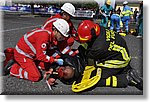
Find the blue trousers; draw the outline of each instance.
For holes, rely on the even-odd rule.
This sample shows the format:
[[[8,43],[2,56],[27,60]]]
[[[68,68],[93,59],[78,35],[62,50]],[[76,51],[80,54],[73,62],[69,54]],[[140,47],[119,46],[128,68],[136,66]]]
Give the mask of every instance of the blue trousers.
[[[110,25],[110,30],[113,30],[114,28],[114,24],[116,24],[116,29],[118,33],[120,30],[120,17],[116,15],[112,15],[110,21],[111,27]]]
[[[130,16],[123,16],[122,21],[125,27],[126,32],[130,31],[129,30],[129,29],[128,25],[130,20]]]

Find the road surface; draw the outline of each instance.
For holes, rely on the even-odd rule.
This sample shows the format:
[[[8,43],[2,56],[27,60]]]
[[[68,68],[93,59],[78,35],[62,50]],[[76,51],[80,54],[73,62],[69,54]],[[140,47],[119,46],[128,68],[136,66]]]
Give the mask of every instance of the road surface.
[[[58,80],[58,85],[55,86],[57,87],[52,87],[53,91],[50,91],[47,85],[46,84],[45,80],[41,80],[40,82],[33,82],[21,79],[18,79],[14,77],[8,76],[4,76],[0,78],[3,78],[3,92],[2,94],[12,95],[16,94],[19,95],[24,94],[28,95],[32,94],[45,95],[89,95],[142,95],[144,91],[140,91],[134,87],[129,86],[126,88],[120,88],[98,87],[92,90],[87,91],[80,93],[75,93],[71,91],[71,85],[66,85],[62,83]],[[3,32],[4,36],[3,40],[4,44],[4,49],[10,47],[15,47],[15,46],[17,42],[21,37],[23,35],[27,32],[37,27],[40,27],[45,21],[48,17],[36,17],[29,15],[24,15],[8,14],[4,14],[3,17],[3,28],[4,28],[2,32]],[[127,42],[132,59],[131,64],[131,66],[138,70],[141,75],[143,75],[143,39],[138,39],[134,36],[131,35],[124,37]],[[76,28],[81,21],[82,20],[73,20],[73,22]],[[77,43],[72,46],[74,47],[78,46],[77,45]]]

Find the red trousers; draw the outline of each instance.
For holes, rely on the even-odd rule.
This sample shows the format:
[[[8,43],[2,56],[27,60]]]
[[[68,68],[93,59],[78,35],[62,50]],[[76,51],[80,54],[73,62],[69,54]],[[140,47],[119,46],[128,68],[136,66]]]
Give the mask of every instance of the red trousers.
[[[35,82],[40,80],[41,78],[41,74],[39,70],[35,61],[34,60],[27,57],[18,53],[15,49],[14,51],[14,55],[15,55],[14,59],[15,59],[17,63],[15,63],[12,67],[10,71],[10,75],[14,76],[18,78],[21,78]],[[44,69],[44,64],[42,63],[37,63],[42,65],[41,68]]]

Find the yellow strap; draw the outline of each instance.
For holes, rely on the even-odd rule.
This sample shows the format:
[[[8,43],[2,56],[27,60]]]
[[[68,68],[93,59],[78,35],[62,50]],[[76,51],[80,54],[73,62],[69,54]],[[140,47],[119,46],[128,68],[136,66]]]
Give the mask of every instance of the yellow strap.
[[[89,88],[95,85],[96,83],[97,85],[97,82],[101,79],[101,75],[102,71],[101,68],[98,68],[97,71],[96,76],[93,77],[89,79],[83,80],[79,83],[77,85],[75,80],[74,83],[72,85],[72,91],[75,92],[80,92]],[[85,75],[84,73],[83,75]]]
[[[82,81],[86,80],[90,78],[91,74],[92,71],[96,69],[95,68],[94,66],[86,66],[84,71]]]
[[[108,77],[106,80],[106,86],[110,86],[111,81],[111,77]]]
[[[112,76],[112,87],[117,87],[117,77],[116,76]]]

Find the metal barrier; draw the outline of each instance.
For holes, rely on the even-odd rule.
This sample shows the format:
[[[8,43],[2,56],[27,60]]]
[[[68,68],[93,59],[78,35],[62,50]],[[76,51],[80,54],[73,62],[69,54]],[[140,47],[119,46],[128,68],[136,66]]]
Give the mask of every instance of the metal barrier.
[[[75,15],[77,17],[82,17],[93,18],[94,14],[95,15],[94,11],[88,10],[76,10]]]

